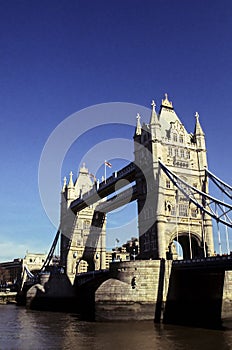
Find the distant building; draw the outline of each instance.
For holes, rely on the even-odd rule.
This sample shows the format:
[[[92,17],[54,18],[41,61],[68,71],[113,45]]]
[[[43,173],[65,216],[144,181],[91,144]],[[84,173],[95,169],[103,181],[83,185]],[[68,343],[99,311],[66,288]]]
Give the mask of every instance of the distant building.
[[[32,253],[27,252],[24,258],[19,258],[12,260],[14,261],[4,262],[0,263],[0,285],[12,285],[21,281],[25,268],[26,267],[32,274],[38,272],[42,267],[46,259],[47,255],[48,254]],[[53,263],[53,264],[57,264],[57,257],[55,257]]]
[[[39,271],[42,267],[46,259],[47,255],[48,254],[32,253],[27,252],[24,258],[25,259],[22,259],[24,267],[26,265],[31,272],[35,271]]]
[[[126,250],[126,252],[130,254],[130,260],[134,260],[139,253],[139,242],[138,238],[134,237],[131,238],[131,239],[126,242],[128,243],[123,244],[123,246]]]

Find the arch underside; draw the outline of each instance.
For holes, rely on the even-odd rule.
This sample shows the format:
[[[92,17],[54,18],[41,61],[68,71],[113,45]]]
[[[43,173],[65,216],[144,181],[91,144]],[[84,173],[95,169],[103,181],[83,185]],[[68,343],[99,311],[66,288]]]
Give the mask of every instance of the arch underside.
[[[175,235],[170,244],[169,247],[173,244],[174,241],[181,246],[183,255],[183,259],[199,258],[203,256],[202,255],[203,251],[200,237],[194,234],[185,232],[183,232],[176,235]],[[173,256],[173,251],[172,254]]]

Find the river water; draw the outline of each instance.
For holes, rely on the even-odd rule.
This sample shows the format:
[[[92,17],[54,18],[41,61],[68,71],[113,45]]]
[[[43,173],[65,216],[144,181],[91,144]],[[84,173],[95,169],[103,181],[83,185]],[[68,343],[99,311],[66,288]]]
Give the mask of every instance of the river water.
[[[78,315],[54,312],[44,312],[28,310],[22,307],[18,307],[14,305],[0,305],[0,349],[3,350],[27,350],[46,349],[105,350],[141,350],[151,349],[158,350],[219,350],[232,349],[232,320],[226,322],[224,330],[213,330],[166,325],[155,325],[152,321],[114,322],[110,323],[96,322],[89,322],[79,321]]]

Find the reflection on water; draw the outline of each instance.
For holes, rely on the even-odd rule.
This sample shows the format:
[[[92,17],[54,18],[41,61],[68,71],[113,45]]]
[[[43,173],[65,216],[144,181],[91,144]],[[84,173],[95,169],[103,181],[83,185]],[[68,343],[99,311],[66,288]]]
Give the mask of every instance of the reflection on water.
[[[225,330],[213,330],[165,325],[155,325],[152,321],[103,323],[101,322],[84,322],[79,320],[77,316],[72,314],[32,311],[12,305],[0,305],[0,314],[1,318],[0,327],[0,349],[15,349],[19,350],[36,349],[71,349],[84,350],[89,349],[98,350],[106,349],[133,350],[137,349],[174,350],[191,349],[200,350],[219,350],[232,349],[232,321],[225,322]]]

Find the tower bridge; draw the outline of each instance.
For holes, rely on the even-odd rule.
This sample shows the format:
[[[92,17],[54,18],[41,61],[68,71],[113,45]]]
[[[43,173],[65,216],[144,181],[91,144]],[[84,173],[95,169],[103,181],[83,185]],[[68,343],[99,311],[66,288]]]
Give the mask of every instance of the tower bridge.
[[[153,100],[149,124],[141,123],[141,116],[137,114],[137,122],[134,135],[134,161],[116,172],[100,183],[98,181],[92,182],[85,166],[81,168],[78,178],[74,184],[72,172],[68,184],[65,178],[61,196],[61,221],[60,225],[61,237],[61,260],[69,276],[73,280],[81,264],[87,264],[89,269],[95,270],[105,268],[106,213],[134,200],[137,202],[138,214],[139,242],[140,251],[137,259],[150,259],[171,258],[175,253],[175,246],[172,242],[178,242],[182,247],[184,258],[202,257],[214,254],[214,248],[212,222],[211,216],[203,202],[203,196],[208,196],[208,178],[206,174],[207,162],[205,136],[200,124],[198,112],[195,117],[195,128],[193,133],[188,133],[176,113],[172,103],[165,94],[158,114]],[[193,201],[193,196],[185,191],[187,186],[180,186],[181,181],[195,189],[195,197],[199,202]],[[174,175],[181,180],[174,179]]]
[[[199,113],[195,114],[195,125],[193,133],[188,132],[177,115],[171,102],[166,94],[157,113],[154,101],[152,103],[149,124],[141,123],[141,116],[137,114],[137,121],[134,134],[134,161],[100,182],[92,181],[87,168],[83,165],[75,182],[71,172],[68,184],[65,177],[61,195],[61,203],[60,226],[54,242],[45,264],[48,265],[59,236],[61,234],[61,262],[69,282],[73,286],[77,283],[84,285],[81,280],[87,278],[93,289],[96,306],[96,313],[105,313],[107,319],[111,314],[119,318],[116,305],[127,308],[131,302],[135,307],[132,313],[136,319],[144,315],[151,316],[150,305],[155,307],[155,318],[160,320],[165,302],[167,307],[163,318],[173,323],[173,312],[186,321],[189,316],[197,319],[197,313],[202,313],[204,321],[209,320],[207,313],[212,316],[209,310],[215,310],[215,320],[219,321],[223,300],[230,297],[232,301],[232,265],[230,256],[224,259],[220,250],[220,258],[215,258],[215,253],[212,221],[215,220],[220,248],[222,243],[218,224],[232,227],[230,215],[232,210],[231,199],[232,188],[208,170],[205,136],[199,120]],[[134,261],[111,263],[109,273],[105,272],[106,264],[106,213],[136,200],[138,211],[139,253]],[[210,180],[226,196],[227,202],[213,197],[209,192]],[[184,261],[172,260],[181,258],[176,252],[176,245],[181,244]],[[94,282],[100,271],[104,271],[101,276],[107,279],[100,285]],[[205,290],[209,291],[207,283],[212,287],[212,298],[206,299]],[[185,309],[186,305],[192,309],[187,318]],[[227,236],[227,252],[230,253],[229,240]],[[88,275],[79,275],[83,271],[88,271]],[[198,278],[202,280],[202,285],[198,285]],[[189,288],[184,285],[186,279],[189,284]],[[181,304],[183,300],[187,300],[185,305]],[[93,274],[92,283],[90,270]],[[223,285],[228,287],[225,292]],[[220,285],[220,292],[216,289]],[[218,286],[216,280],[218,276]]]

